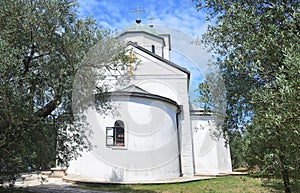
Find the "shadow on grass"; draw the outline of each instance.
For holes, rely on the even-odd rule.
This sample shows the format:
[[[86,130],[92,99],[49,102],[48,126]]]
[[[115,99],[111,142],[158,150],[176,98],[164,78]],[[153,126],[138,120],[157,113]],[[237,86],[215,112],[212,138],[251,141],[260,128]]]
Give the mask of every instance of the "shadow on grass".
[[[260,178],[262,182],[262,186],[273,189],[274,190],[277,192],[284,192],[284,187],[280,179],[274,179],[272,176],[264,175],[251,174],[250,177],[255,178]],[[298,193],[298,192],[300,193],[300,180],[296,180],[291,183],[292,192]]]
[[[274,189],[275,190],[279,192],[284,192],[284,188],[282,183],[278,182],[270,182],[269,184],[269,182],[263,185],[263,186]],[[300,191],[300,187],[299,182],[295,183],[292,183],[291,186],[292,192],[299,193]]]
[[[0,193],[31,193],[29,191],[23,188],[6,188],[0,187]]]

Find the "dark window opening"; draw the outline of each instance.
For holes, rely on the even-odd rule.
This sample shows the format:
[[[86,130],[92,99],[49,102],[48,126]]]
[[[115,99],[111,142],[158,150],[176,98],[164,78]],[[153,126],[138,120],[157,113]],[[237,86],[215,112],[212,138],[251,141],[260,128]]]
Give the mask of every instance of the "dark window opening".
[[[109,146],[125,146],[124,135],[124,125],[123,121],[119,120],[118,120],[114,123],[114,127],[107,127],[106,130],[106,145]]]
[[[155,53],[155,47],[156,46],[152,45],[152,53]]]
[[[118,121],[115,122],[115,126],[116,140],[115,145],[118,146],[124,146],[124,125],[123,121],[118,120]]]

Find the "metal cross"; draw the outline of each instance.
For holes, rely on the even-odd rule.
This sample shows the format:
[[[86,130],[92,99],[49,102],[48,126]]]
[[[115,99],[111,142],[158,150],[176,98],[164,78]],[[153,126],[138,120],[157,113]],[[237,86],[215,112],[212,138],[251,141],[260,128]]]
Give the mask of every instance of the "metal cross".
[[[153,20],[155,20],[155,18],[154,17],[151,17],[147,19],[150,21],[150,27],[153,27]]]
[[[132,12],[136,12],[137,14],[137,20],[140,20],[140,13],[145,12],[145,10],[140,9],[140,7],[141,6],[137,5],[137,9],[136,10],[132,10]]]

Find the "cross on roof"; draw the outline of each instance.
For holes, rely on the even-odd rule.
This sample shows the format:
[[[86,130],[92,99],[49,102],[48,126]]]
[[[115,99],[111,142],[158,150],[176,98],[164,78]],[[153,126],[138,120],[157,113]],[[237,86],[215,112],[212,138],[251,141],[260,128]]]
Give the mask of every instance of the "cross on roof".
[[[133,10],[132,11],[132,12],[136,12],[137,15],[136,22],[139,23],[141,22],[140,16],[140,12],[141,13],[146,11],[142,9],[140,9],[139,5],[137,5],[137,9]]]
[[[150,21],[150,27],[153,27],[153,20],[155,20],[155,18],[154,17],[151,17],[147,19]]]

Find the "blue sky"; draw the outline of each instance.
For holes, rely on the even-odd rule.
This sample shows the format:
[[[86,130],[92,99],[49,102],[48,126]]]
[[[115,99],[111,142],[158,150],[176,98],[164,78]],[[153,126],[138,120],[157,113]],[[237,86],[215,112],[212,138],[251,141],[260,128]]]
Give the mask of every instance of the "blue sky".
[[[120,31],[127,26],[134,23],[136,18],[136,13],[132,12],[138,6],[146,12],[139,14],[143,24],[148,24],[152,23],[158,31],[165,30],[171,34],[171,43],[173,47],[171,55],[171,60],[181,66],[185,67],[192,72],[192,77],[190,95],[194,95],[193,91],[197,86],[199,82],[203,80],[203,74],[207,73],[207,63],[210,58],[209,55],[202,46],[197,46],[190,43],[198,37],[199,37],[205,32],[207,25],[205,19],[205,13],[196,11],[194,3],[189,0],[139,0],[78,0],[79,5],[79,11],[81,16],[92,16],[101,27],[115,31]],[[147,19],[151,18],[151,17],[155,19],[151,21]]]

